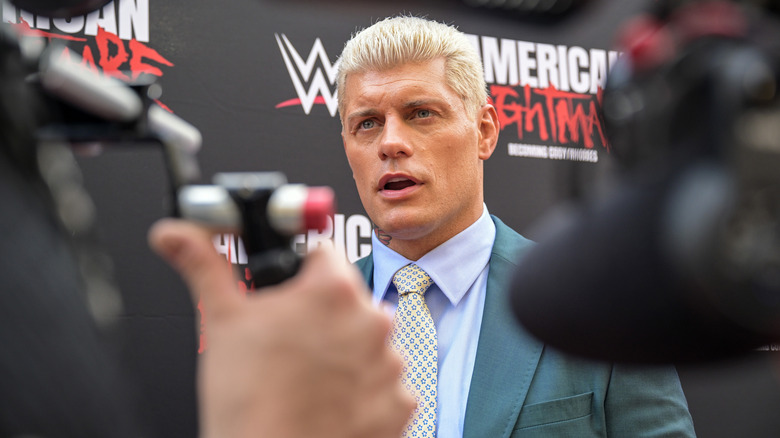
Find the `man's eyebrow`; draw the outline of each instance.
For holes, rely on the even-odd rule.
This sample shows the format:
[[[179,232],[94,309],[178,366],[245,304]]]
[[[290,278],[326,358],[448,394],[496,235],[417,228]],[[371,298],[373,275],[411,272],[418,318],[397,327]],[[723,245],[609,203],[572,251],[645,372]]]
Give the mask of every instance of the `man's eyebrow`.
[[[351,120],[355,118],[361,118],[373,116],[377,115],[379,113],[376,109],[370,108],[358,110],[347,115],[346,120]]]
[[[435,105],[442,106],[444,102],[439,99],[420,99],[408,102],[403,105],[404,108],[413,108],[422,106]]]
[[[446,105],[445,101],[438,99],[418,99],[407,102],[402,105],[402,109],[408,109],[431,105],[444,107]],[[348,121],[357,118],[371,117],[379,114],[378,110],[374,108],[366,108],[357,110],[347,115],[346,120]]]

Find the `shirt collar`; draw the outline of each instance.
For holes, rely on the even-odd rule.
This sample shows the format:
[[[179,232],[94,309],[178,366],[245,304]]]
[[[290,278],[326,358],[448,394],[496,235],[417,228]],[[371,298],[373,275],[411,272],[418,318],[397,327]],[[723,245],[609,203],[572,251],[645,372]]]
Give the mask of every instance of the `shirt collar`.
[[[425,271],[453,305],[457,305],[489,262],[496,231],[495,226],[488,213],[487,207],[483,204],[483,212],[479,219],[463,231],[432,250],[416,261],[412,262],[380,242],[374,234],[372,238],[372,255],[374,259],[374,283],[373,300],[378,302],[384,299],[393,276],[401,267],[413,262]]]

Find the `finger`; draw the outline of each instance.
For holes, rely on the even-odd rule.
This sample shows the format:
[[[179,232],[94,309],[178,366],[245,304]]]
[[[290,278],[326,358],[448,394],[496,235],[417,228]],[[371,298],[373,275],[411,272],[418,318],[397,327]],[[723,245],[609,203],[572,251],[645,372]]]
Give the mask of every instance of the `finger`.
[[[150,246],[179,273],[189,288],[194,303],[203,302],[203,310],[209,320],[230,312],[241,300],[230,265],[215,250],[211,234],[208,230],[186,221],[171,219],[163,219],[154,224],[150,229],[148,237]]]
[[[328,246],[323,246],[307,254],[302,266],[300,278],[306,283],[302,290],[317,294],[321,294],[320,299],[328,300],[333,304],[359,303],[370,306],[370,293],[363,278],[355,267],[348,263],[345,257]]]

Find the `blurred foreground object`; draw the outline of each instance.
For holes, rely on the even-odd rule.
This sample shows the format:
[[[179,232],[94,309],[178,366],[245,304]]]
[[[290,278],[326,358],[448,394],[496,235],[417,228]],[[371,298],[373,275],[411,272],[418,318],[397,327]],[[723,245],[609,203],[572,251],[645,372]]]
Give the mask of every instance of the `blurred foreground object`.
[[[603,360],[654,363],[707,361],[744,353],[780,339],[780,90],[780,25],[769,9],[723,1],[669,1],[655,3],[652,12],[626,23],[619,39],[624,55],[610,73],[603,100],[603,112],[614,155],[619,165],[613,190],[557,219],[534,250],[524,258],[514,280],[512,306],[523,325],[546,343],[570,352]]]
[[[11,0],[11,3],[25,10],[37,15],[39,14],[51,18],[69,18],[75,16],[82,15],[98,9],[112,0]]]
[[[99,74],[81,65],[77,56],[61,57],[62,46],[37,37],[21,37],[13,24],[1,23],[0,30],[0,201],[3,205],[0,226],[4,244],[0,269],[0,435],[89,438],[140,436],[113,353],[122,346],[112,335],[123,303],[111,277],[111,261],[99,248],[95,227],[94,206],[82,183],[82,175],[73,157],[73,150],[95,153],[109,147],[136,147],[149,145],[162,149],[169,176],[174,216],[179,214],[178,193],[197,182],[200,176],[197,155],[202,139],[198,129],[154,103],[161,93],[160,85],[142,78],[131,85]],[[314,200],[305,199],[305,209],[284,202],[270,203],[282,211],[276,223],[246,221],[254,216],[242,213],[232,225],[243,232],[265,235],[279,227],[321,225],[334,199],[320,190]],[[245,205],[260,204],[264,210],[269,198],[248,199]],[[263,239],[254,249],[261,255],[266,249]],[[265,192],[276,192],[287,185],[280,184]],[[398,363],[384,356],[383,365]],[[404,401],[399,390],[394,402]],[[295,216],[302,211],[315,218]],[[388,389],[394,391],[393,380],[388,380]],[[231,388],[246,391],[248,387]]]
[[[592,0],[462,0],[467,5],[488,10],[492,10],[498,13],[505,14],[510,14],[517,18],[529,20],[544,20],[553,21],[562,19],[577,11],[586,5],[595,1]]]

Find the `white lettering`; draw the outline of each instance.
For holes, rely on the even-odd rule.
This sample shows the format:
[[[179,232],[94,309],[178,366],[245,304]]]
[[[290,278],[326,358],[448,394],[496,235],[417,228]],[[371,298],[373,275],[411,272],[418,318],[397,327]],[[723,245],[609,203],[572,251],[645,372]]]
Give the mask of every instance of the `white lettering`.
[[[593,163],[598,162],[598,156],[597,151],[592,149],[574,148],[567,148],[566,155],[566,159],[572,161],[591,162]]]
[[[511,156],[526,157],[537,158],[541,158],[545,159],[549,158],[548,150],[548,146],[537,145],[533,145],[513,143],[508,143],[508,154]]]
[[[547,44],[537,44],[537,75],[540,88],[547,88],[551,84],[557,88],[559,87],[557,63],[557,52],[554,46]]]
[[[119,20],[119,31],[118,35],[120,39],[127,40],[133,39],[134,35],[136,40],[143,42],[149,42],[149,0],[119,0],[118,10]]]
[[[2,6],[2,10],[3,22],[8,23],[17,23],[17,9],[6,0],[1,1]]]
[[[558,77],[560,78],[560,82],[558,86],[560,91],[570,91],[569,78],[568,60],[567,53],[567,47],[563,45],[559,45],[557,48],[558,52],[558,60],[559,64],[558,73]]]
[[[51,21],[49,17],[41,16],[36,16],[35,26],[37,29],[48,30],[51,28]]]
[[[97,35],[99,26],[106,31],[113,34],[117,34],[115,8],[112,4],[91,12],[86,17],[86,22],[84,32],[87,35]]]
[[[59,30],[65,33],[78,33],[83,29],[85,20],[85,16],[77,16],[69,18],[57,18],[53,20],[53,25]]]
[[[98,26],[124,40],[135,39],[142,42],[149,42],[149,0],[115,0],[108,3],[100,9],[83,16],[51,19],[44,16],[36,16],[27,11],[18,9],[6,1],[2,1],[2,20],[8,23],[27,22],[32,28],[48,30],[52,27],[64,33],[73,34],[81,32],[91,36],[97,35]]]
[[[512,156],[529,158],[533,158],[587,162],[598,163],[598,151],[591,149],[575,148],[556,146],[530,145],[528,144],[508,143],[508,154]]]
[[[520,80],[519,82],[522,87],[528,85],[535,88],[538,88],[538,82],[536,77],[531,75],[531,71],[535,69],[537,65],[535,57],[532,56],[535,50],[534,44],[526,42],[517,41],[518,53],[519,72]]]
[[[580,70],[588,65],[587,52],[585,49],[576,46],[570,48],[568,56],[569,77],[569,81],[571,85],[571,91],[578,93],[587,93],[590,87],[590,83],[589,74]]]
[[[20,19],[22,20],[31,26],[35,25],[35,18],[33,14],[27,11],[22,10],[20,13]]]
[[[486,82],[504,85],[507,84],[516,84],[518,81],[518,66],[517,53],[513,40],[502,39],[500,49],[497,38],[484,36],[482,37],[483,57],[484,72]]]
[[[566,149],[568,149],[564,147],[550,146],[549,149],[549,158],[552,159],[557,160],[561,160],[565,159],[566,155]]]
[[[366,239],[370,242],[372,227],[370,220],[366,217],[361,215],[351,215],[347,221],[345,229],[346,239],[346,253],[348,261],[353,262],[368,255],[371,251],[371,243],[360,243],[360,239]]]
[[[480,45],[485,79],[488,84],[529,86],[535,88],[544,88],[553,87],[558,90],[583,94],[596,94],[604,85],[609,71],[620,56],[619,52],[600,49],[587,49],[576,46],[556,45],[504,39],[488,36],[467,35],[480,54]]]
[[[372,224],[366,216],[360,215],[352,215],[346,218],[344,214],[335,214],[333,218],[329,218],[327,227],[321,231],[311,230],[306,233],[295,236],[293,247],[300,254],[304,254],[315,249],[321,245],[332,245],[337,252],[345,255],[349,262],[353,262],[368,255],[371,251],[371,243]]]

